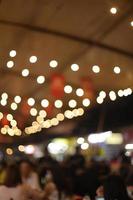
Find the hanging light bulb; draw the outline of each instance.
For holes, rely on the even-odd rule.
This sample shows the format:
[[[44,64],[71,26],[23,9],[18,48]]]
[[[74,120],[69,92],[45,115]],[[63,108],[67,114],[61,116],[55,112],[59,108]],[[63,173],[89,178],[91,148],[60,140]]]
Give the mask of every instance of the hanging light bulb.
[[[36,63],[37,61],[37,57],[35,56],[31,56],[29,59],[30,63]]]
[[[9,53],[10,58],[11,57],[15,57],[16,55],[16,51],[15,50],[11,50]]]

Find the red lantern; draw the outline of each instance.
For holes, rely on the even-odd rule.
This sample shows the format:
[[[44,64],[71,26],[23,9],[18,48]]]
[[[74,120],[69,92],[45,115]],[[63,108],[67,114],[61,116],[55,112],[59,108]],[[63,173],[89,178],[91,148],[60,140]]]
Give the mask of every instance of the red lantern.
[[[52,74],[51,81],[51,85],[50,83],[51,91],[52,95],[56,98],[62,98],[64,95],[64,90],[65,80],[63,75],[59,74],[54,74],[53,76]]]
[[[92,80],[88,77],[85,77],[81,79],[81,82],[82,88],[84,91],[84,97],[91,99],[93,99],[95,94],[94,87]]]

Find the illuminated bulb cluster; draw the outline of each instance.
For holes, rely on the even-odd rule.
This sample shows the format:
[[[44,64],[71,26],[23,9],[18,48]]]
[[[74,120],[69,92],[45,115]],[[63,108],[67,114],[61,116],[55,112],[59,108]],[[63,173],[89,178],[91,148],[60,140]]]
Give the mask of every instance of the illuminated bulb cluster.
[[[8,95],[7,93],[3,93],[1,96],[1,100],[0,103],[2,106],[6,106],[7,105]]]
[[[84,98],[86,99],[83,99],[82,103],[84,107],[88,107],[90,104],[91,103],[89,99],[88,98]]]
[[[127,96],[131,95],[133,91],[132,90],[131,88],[126,88],[128,89],[120,90],[118,92],[118,96],[120,97]]]
[[[116,99],[116,93],[114,91],[110,91],[109,94],[110,99],[113,101],[117,100]]]
[[[1,127],[1,132],[3,135],[16,136],[21,136],[22,133],[20,129],[17,128],[17,126],[12,126],[11,128],[7,125],[5,125],[2,129]],[[13,121],[13,120],[12,119],[12,121]],[[15,121],[15,120],[14,119],[14,121]]]
[[[97,98],[97,102],[98,104],[102,104],[103,103],[105,98],[106,98],[106,92],[105,91],[101,91],[100,90],[99,95]]]

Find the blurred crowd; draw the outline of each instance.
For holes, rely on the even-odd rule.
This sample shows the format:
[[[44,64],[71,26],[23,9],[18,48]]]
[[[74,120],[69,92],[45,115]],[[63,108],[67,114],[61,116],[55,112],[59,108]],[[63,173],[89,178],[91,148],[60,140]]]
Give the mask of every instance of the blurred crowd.
[[[29,159],[18,160],[11,163],[5,161],[1,161],[0,166],[0,200],[55,200],[97,200],[126,200],[133,199],[133,167],[131,164],[130,158],[125,156],[124,152],[122,152],[115,158],[110,161],[103,160],[101,161],[97,161],[93,158],[88,160],[83,156],[79,147],[76,147],[75,154],[68,156],[60,163],[51,156],[46,147],[43,157],[37,160],[32,161]]]

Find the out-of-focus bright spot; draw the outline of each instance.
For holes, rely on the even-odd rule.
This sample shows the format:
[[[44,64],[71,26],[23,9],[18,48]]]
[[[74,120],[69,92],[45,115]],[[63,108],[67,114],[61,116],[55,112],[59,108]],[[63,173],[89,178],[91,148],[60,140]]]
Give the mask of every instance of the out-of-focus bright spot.
[[[14,101],[11,105],[11,109],[14,110],[15,110],[19,107],[18,106]]]
[[[78,145],[79,144],[83,144],[85,140],[83,137],[79,137],[77,140]]]
[[[38,117],[36,119],[39,124],[43,123],[44,122],[44,118],[40,116],[36,116]]]
[[[29,74],[29,70],[27,69],[23,69],[21,73],[23,77],[27,77]]]
[[[1,133],[5,135],[7,133],[7,129],[4,127],[1,128]]]
[[[37,61],[37,57],[35,56],[31,56],[29,59],[30,63],[36,63]]]
[[[49,106],[49,101],[47,99],[43,99],[41,102],[41,106],[45,108]]]
[[[27,102],[29,106],[33,106],[35,103],[35,99],[33,98],[29,98]]]
[[[81,116],[85,113],[84,112],[83,108],[78,108],[78,115]]]
[[[13,120],[13,116],[11,114],[7,114],[7,119],[8,121],[12,121]]]
[[[95,144],[96,143],[102,143],[106,141],[106,139],[112,135],[112,132],[111,131],[107,131],[109,132],[105,132],[96,134],[90,134],[88,137],[89,144],[90,143],[94,144],[93,143]]]
[[[53,118],[52,120],[51,118],[51,125],[56,126],[60,123],[59,122],[57,118]]]
[[[59,113],[59,115],[58,113],[56,117],[58,121],[63,121],[65,117],[64,116],[62,113]]]
[[[13,150],[11,148],[7,148],[6,151],[6,152],[8,155],[12,155],[13,154]]]
[[[51,60],[49,64],[51,66],[49,67],[56,68],[58,66],[58,62],[55,60]]]
[[[82,102],[83,106],[88,107],[90,104],[90,100],[87,98],[85,98],[85,100],[84,98]]]
[[[92,71],[95,73],[99,73],[100,71],[100,67],[98,65],[94,65],[92,68]]]
[[[14,133],[13,129],[9,128],[7,131],[9,136],[14,136]]]
[[[103,99],[100,95],[98,98],[97,96],[97,102],[98,104],[102,104],[104,100]]]
[[[110,11],[114,16],[116,14],[118,10],[117,9],[116,7],[112,7],[110,10]]]
[[[7,64],[7,68],[12,68],[14,66],[14,62],[12,61],[8,61]]]
[[[78,105],[77,104],[76,100],[72,99],[71,99],[68,104],[69,104],[69,105],[70,108],[74,108]]]
[[[71,70],[74,71],[74,72],[79,70],[79,65],[77,64],[72,64],[71,66]]]
[[[0,120],[3,118],[3,114],[4,113],[0,112]]]
[[[19,104],[21,101],[21,97],[19,96],[15,96],[15,98],[14,99],[15,103]]]
[[[64,88],[64,92],[69,94],[70,93],[71,93],[73,89],[72,88],[70,85],[66,85]]]
[[[114,91],[110,91],[109,94],[110,99],[113,101],[117,100],[116,99],[116,95]]]
[[[118,92],[118,96],[121,97],[125,96],[124,95],[124,94],[123,90],[119,90]]]
[[[68,148],[68,145],[65,139],[57,139],[52,142],[48,144],[48,149],[51,154],[62,154],[66,152]]]
[[[16,52],[15,50],[11,50],[9,53],[10,58],[11,57],[15,57],[17,53]]]
[[[2,106],[6,106],[7,105],[7,101],[3,99],[0,101],[0,102]]]
[[[33,145],[27,145],[26,147],[25,145],[24,152],[27,154],[34,154],[35,148]]]
[[[37,77],[37,83],[39,84],[43,84],[45,81],[45,77],[41,75]]]
[[[30,111],[31,116],[36,116],[37,115],[37,111],[36,108],[31,108]]]
[[[133,144],[126,144],[125,147],[126,150],[133,150]]]
[[[76,95],[80,97],[84,95],[84,92],[82,88],[78,88],[76,91]]]
[[[4,93],[1,95],[2,99],[7,100],[8,98],[8,94],[6,93]]]
[[[11,122],[11,126],[14,127],[18,126],[17,125],[17,124],[16,120],[12,120]]]
[[[130,23],[133,28],[133,21],[130,22]]]
[[[104,91],[100,91],[99,94],[99,96],[103,98],[103,100],[106,96],[106,92]]]
[[[112,133],[108,138],[107,136],[106,143],[106,144],[115,145],[119,145],[123,143],[123,139],[122,134],[118,133]]]
[[[44,118],[48,115],[47,114],[45,110],[40,110],[39,113],[40,116]]]
[[[63,106],[63,102],[60,100],[56,100],[54,104],[56,108],[61,108]]]
[[[73,112],[69,110],[66,110],[64,114],[66,118],[71,119],[74,117]]]
[[[119,74],[121,71],[120,67],[116,66],[114,68],[114,73]]]
[[[18,148],[18,149],[20,152],[24,152],[25,151],[25,147],[23,145],[19,145]]]
[[[81,144],[81,149],[83,150],[87,150],[89,148],[89,144],[88,143],[85,143]]]

